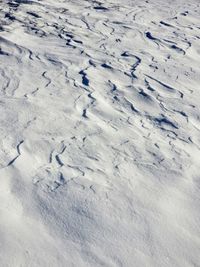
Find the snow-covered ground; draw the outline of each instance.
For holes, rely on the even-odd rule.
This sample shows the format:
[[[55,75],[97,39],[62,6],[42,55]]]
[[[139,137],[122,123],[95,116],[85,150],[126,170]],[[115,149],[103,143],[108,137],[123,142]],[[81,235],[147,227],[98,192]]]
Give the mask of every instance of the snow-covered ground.
[[[0,0],[0,267],[7,267],[159,267],[200,267],[200,4],[199,0],[97,0],[20,0],[14,1]]]

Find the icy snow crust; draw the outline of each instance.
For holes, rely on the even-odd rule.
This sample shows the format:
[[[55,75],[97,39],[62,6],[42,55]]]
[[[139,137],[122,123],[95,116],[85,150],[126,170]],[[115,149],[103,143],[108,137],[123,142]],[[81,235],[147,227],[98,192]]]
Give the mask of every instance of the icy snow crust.
[[[83,0],[55,1],[51,0],[31,1],[12,1],[0,0],[0,226],[0,266],[7,267],[100,267],[195,267],[200,266],[200,70],[200,5],[198,0],[183,1],[139,0],[117,0],[99,1]]]

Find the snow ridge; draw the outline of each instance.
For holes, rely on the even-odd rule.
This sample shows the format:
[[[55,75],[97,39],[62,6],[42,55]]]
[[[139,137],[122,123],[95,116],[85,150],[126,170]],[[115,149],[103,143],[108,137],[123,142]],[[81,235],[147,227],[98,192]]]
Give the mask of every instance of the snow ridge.
[[[200,1],[122,0],[95,1],[89,0],[15,0],[2,0],[0,8],[0,140],[1,144],[0,153],[0,262],[3,267],[25,266],[37,267],[93,266],[120,267],[144,266],[153,267],[199,267],[200,231],[199,223],[200,217],[200,177],[199,173],[200,143],[200,110],[199,106],[200,94],[199,44],[200,34]]]

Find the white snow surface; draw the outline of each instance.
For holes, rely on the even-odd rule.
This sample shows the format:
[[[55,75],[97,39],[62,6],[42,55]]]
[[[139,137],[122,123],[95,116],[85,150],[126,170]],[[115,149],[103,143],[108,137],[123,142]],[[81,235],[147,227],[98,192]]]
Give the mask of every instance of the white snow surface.
[[[106,0],[22,0],[12,1],[0,0],[0,7],[0,267],[200,267],[200,4],[199,0]]]

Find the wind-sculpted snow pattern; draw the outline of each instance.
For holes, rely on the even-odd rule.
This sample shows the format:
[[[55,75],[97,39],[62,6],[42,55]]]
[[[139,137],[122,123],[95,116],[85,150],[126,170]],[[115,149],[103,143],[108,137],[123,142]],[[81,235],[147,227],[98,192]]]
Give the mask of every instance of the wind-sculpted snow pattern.
[[[0,0],[0,208],[0,267],[100,267],[200,267],[200,75],[200,0],[168,0],[98,0],[20,0],[12,1]]]

